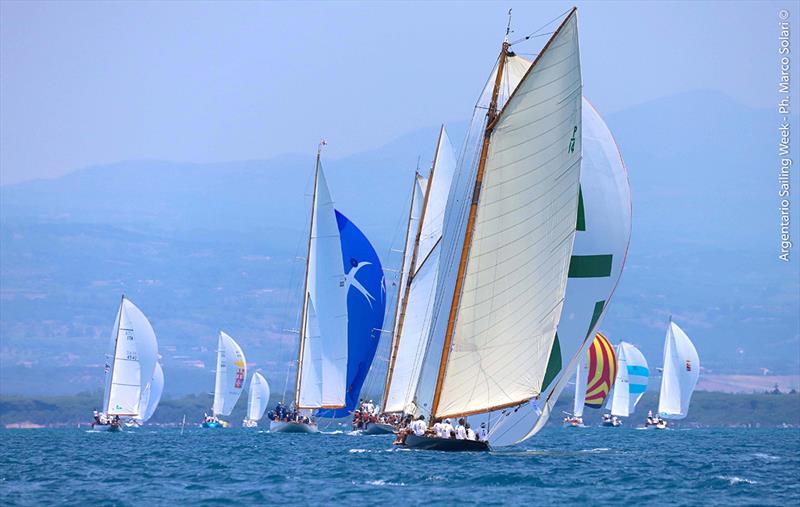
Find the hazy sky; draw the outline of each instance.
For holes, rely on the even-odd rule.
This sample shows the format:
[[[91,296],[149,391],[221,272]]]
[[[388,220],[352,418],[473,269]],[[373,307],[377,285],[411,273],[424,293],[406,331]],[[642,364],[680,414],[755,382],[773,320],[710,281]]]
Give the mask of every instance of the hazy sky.
[[[63,174],[88,165],[142,158],[203,162],[265,158],[286,152],[312,153],[321,135],[330,140],[329,156],[341,156],[378,146],[415,128],[466,118],[494,61],[503,37],[508,7],[513,7],[515,36],[527,35],[572,6],[562,2],[438,3],[235,3],[13,2],[0,1],[0,184]],[[715,3],[578,2],[585,95],[605,114],[686,90],[707,89],[720,91],[751,107],[772,107],[776,97],[777,12],[782,6],[794,11],[794,2]],[[799,9],[791,19],[800,25]],[[520,46],[521,54],[535,46]]]

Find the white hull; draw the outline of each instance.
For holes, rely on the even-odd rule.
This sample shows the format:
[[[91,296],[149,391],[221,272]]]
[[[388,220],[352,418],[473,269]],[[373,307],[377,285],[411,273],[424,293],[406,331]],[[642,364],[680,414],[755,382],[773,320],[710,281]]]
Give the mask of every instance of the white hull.
[[[270,432],[273,433],[281,432],[288,433],[318,433],[319,431],[317,425],[313,423],[307,424],[298,422],[270,421]]]

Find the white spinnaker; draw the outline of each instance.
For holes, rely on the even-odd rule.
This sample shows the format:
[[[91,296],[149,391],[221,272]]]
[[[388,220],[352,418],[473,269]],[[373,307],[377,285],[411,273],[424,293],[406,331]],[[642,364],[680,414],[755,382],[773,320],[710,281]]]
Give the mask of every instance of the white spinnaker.
[[[148,387],[145,407],[146,407],[141,418],[141,422],[146,422],[151,418],[158,406],[163,392],[164,384],[164,377],[163,370],[160,363],[156,363],[156,366],[152,380]]]
[[[139,417],[141,396],[144,390],[142,386],[146,386],[152,378],[157,363],[158,347],[155,333],[148,320],[138,307],[123,296],[115,329],[113,358],[108,377],[106,394],[104,398],[104,412],[111,415]]]
[[[576,232],[572,256],[611,255],[611,267],[609,276],[580,277],[571,275],[568,280],[564,305],[558,327],[557,337],[563,368],[539,398],[514,410],[509,410],[500,414],[499,422],[491,429],[490,440],[493,446],[513,445],[538,432],[547,421],[557,400],[581,361],[585,362],[587,351],[611,299],[624,267],[631,231],[631,197],[626,168],[613,135],[597,111],[587,100],[583,98],[582,119],[582,136],[583,154],[581,176],[581,194],[584,210],[585,228]]]
[[[585,359],[581,361],[575,373],[575,392],[573,402],[573,415],[576,417],[582,417],[584,408],[587,380],[588,382],[588,366]]]
[[[610,410],[612,415],[620,417],[628,417],[630,413],[630,393],[628,369],[628,364],[625,350],[621,344],[616,348],[617,362],[617,368],[616,375],[612,390],[605,403],[605,408]]]
[[[312,356],[321,358],[321,375],[322,389],[320,405],[311,406],[300,403],[300,408],[339,408],[345,405],[347,365],[347,294],[340,238],[333,201],[331,197],[323,170],[319,167],[317,181],[317,190],[314,201],[310,251],[307,274],[307,297],[312,303],[315,310],[320,339],[304,347],[319,345],[320,351],[311,351]],[[308,329],[308,311],[303,329]],[[303,389],[303,377],[301,373],[300,386],[301,394]],[[309,341],[304,336],[304,342]]]
[[[658,412],[664,419],[683,419],[687,415],[691,397],[699,376],[700,363],[696,349],[686,333],[674,322],[670,321],[666,336],[664,350],[664,362]]]
[[[384,411],[389,412],[414,412],[412,404],[429,335],[439,263],[440,244],[446,201],[455,168],[455,159],[449,139],[443,127],[440,133],[438,147],[433,166],[433,176],[421,228],[415,268],[405,308],[402,331],[398,340],[396,356]]]
[[[429,416],[437,380],[448,317],[469,209],[486,123],[486,112],[489,106],[497,72],[496,63],[476,103],[466,138],[453,175],[444,211],[442,237],[439,248],[439,267],[437,271],[430,327],[424,348],[414,399],[413,411],[415,415],[424,414]],[[505,65],[497,100],[497,108],[501,109],[530,66],[530,62],[519,56],[508,56],[505,60]]]
[[[322,408],[322,383],[323,379],[322,372],[322,351],[323,347],[316,312],[313,302],[310,298],[307,302],[306,319],[307,323],[303,342],[302,361],[298,406],[307,409]]]
[[[265,378],[260,373],[255,372],[251,379],[249,390],[247,414],[247,420],[256,421],[261,419],[267,407],[269,401],[270,391],[269,386]]]
[[[229,416],[241,394],[246,376],[246,361],[243,351],[233,338],[221,331],[219,335],[218,345],[215,390],[212,410],[215,416]]]
[[[563,301],[575,232],[580,174],[581,144],[581,79],[576,15],[572,13],[542,52],[501,111],[491,135],[480,197],[453,337],[441,390],[441,396],[436,416],[477,413],[525,402],[540,393]]]

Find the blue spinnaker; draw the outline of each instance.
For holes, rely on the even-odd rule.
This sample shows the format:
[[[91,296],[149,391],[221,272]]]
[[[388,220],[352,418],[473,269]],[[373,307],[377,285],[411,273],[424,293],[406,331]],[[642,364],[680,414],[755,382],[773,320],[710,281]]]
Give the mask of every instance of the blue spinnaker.
[[[367,238],[351,221],[337,210],[336,215],[341,242],[347,287],[348,335],[348,352],[346,404],[345,408],[320,410],[316,416],[324,418],[338,418],[347,416],[357,407],[360,392],[373,360],[380,339],[386,306],[384,277],[382,267],[377,254]]]

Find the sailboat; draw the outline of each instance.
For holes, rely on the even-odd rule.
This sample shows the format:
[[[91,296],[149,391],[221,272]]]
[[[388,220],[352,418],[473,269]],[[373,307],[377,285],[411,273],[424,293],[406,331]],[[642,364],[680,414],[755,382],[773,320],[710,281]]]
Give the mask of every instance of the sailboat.
[[[219,416],[229,416],[241,395],[247,371],[245,356],[241,348],[235,340],[224,332],[220,331],[218,342],[214,396],[211,416],[206,415],[202,423],[203,428],[223,428],[228,426],[227,421],[222,420]]]
[[[563,302],[578,214],[581,149],[581,83],[576,10],[572,9],[531,64],[517,61],[506,35],[490,83],[488,107],[479,101],[447,202],[431,330],[413,401],[416,418],[432,421],[488,413],[521,405],[541,394]],[[413,433],[404,440],[409,447],[437,450],[487,450],[486,441],[454,440]],[[507,87],[511,79],[521,74],[517,85]]]
[[[688,336],[670,317],[665,340],[663,370],[659,398],[658,413],[655,421],[647,426],[654,426],[659,429],[664,429],[668,426],[666,420],[679,420],[687,417],[691,397],[699,377],[700,365],[699,357],[696,348]]]
[[[575,391],[573,401],[573,409],[572,413],[567,415],[564,420],[565,427],[585,427],[582,420],[586,391],[586,385],[588,377],[588,366],[584,359],[579,365],[575,373]]]
[[[612,423],[615,419],[620,423],[612,426],[619,426],[621,422],[620,417],[629,417],[634,411],[637,404],[647,389],[649,373],[648,363],[642,353],[633,344],[621,341],[616,349],[617,363],[617,372],[612,392],[607,399],[605,408],[611,411]]]
[[[160,363],[156,363],[156,366],[153,377],[145,389],[140,401],[139,417],[133,418],[126,421],[126,426],[135,427],[140,427],[151,418],[158,406],[163,392],[164,384],[164,377],[163,370]]]
[[[576,372],[573,414],[564,419],[564,423],[571,427],[583,426],[583,407],[599,409],[611,390],[614,382],[616,371],[616,360],[613,348],[605,336],[597,332],[591,346]]]
[[[371,424],[366,432],[371,434],[382,433],[393,433],[402,413],[415,413],[413,398],[430,328],[439,264],[445,208],[456,164],[452,146],[444,126],[439,131],[434,160],[427,178],[415,172],[398,287],[398,296],[382,405],[383,411],[377,424]]]
[[[257,427],[258,420],[262,418],[268,404],[270,395],[270,388],[265,378],[260,373],[256,372],[252,375],[249,389],[247,415],[243,422],[243,426],[249,428]]]
[[[102,413],[95,413],[93,425],[107,425],[112,432],[121,429],[123,418],[141,418],[147,403],[143,403],[143,397],[149,389],[156,370],[158,357],[158,346],[155,333],[150,323],[141,310],[123,295],[120,304],[110,342],[108,358],[105,369],[106,373]]]
[[[290,432],[315,433],[319,431],[316,423],[312,418],[313,411],[320,409],[336,409],[345,407],[348,351],[347,330],[347,288],[340,237],[334,206],[320,162],[322,142],[317,151],[304,284],[297,366],[293,405],[296,413],[270,423],[270,432]]]

